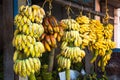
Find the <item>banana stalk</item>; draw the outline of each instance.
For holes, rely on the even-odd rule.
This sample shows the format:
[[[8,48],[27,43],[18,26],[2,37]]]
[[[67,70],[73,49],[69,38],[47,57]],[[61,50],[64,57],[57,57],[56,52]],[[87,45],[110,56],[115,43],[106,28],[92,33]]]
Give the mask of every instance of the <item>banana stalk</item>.
[[[28,76],[28,80],[36,80],[35,74],[31,73],[29,77]]]
[[[98,54],[99,54],[97,49],[96,49],[94,54],[93,57],[90,62],[93,63],[97,58]]]
[[[101,67],[103,73],[105,71],[105,67],[103,62],[103,58],[102,56],[101,63]]]
[[[51,49],[53,50],[50,52],[49,58],[48,71],[48,72],[52,72],[53,68],[54,60],[55,49]]]
[[[70,80],[70,69],[66,69],[66,80]]]

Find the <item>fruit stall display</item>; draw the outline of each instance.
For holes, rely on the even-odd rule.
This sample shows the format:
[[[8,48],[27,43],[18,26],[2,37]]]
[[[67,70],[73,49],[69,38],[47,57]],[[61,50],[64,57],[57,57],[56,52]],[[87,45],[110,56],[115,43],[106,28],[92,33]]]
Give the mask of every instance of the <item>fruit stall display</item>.
[[[45,51],[45,48],[43,43],[39,41],[38,41],[40,36],[44,33],[44,29],[42,23],[43,19],[45,14],[44,9],[39,6],[35,5],[29,6],[24,6],[24,5],[19,8],[19,12],[15,17],[14,22],[16,26],[15,28],[13,41],[13,45],[15,48],[14,57],[13,55],[14,65],[14,69],[15,73],[22,77],[26,77],[29,76],[30,80],[35,80],[34,77],[35,79],[34,73],[39,71],[41,66],[41,61],[40,63],[39,56],[40,58]]]
[[[48,75],[43,72],[51,72],[52,74],[53,69],[52,69],[54,65],[58,65],[57,66],[57,68],[63,70],[61,71],[66,71],[66,80],[70,80],[70,72],[71,66],[76,66],[72,64],[78,63],[82,63],[82,60],[84,60],[86,53],[85,49],[87,48],[93,56],[90,62],[93,63],[97,61],[98,63],[98,67],[100,67],[102,72],[105,72],[105,67],[110,59],[112,53],[112,49],[115,48],[115,43],[112,39],[113,31],[113,25],[107,22],[108,23],[103,23],[98,20],[92,19],[84,15],[80,15],[78,16],[74,19],[69,17],[69,12],[67,12],[68,14],[68,18],[57,21],[57,19],[51,13],[51,7],[49,10],[49,14],[46,14],[43,8],[37,5],[26,6],[22,5],[19,9],[19,13],[16,15],[14,20],[15,28],[13,40],[13,46],[15,49],[13,58],[14,64],[13,68],[15,73],[20,76],[23,77],[27,77],[31,80],[52,80],[51,78],[46,78],[49,77],[44,75]],[[43,64],[45,63],[41,63],[41,57],[43,57],[43,55],[49,55],[49,63],[46,65],[40,65]],[[60,49],[60,53],[56,56],[53,55],[55,54],[55,49]],[[41,76],[45,76],[43,79],[39,78],[39,79],[36,77],[36,73]],[[57,64],[54,64],[53,59],[54,61],[54,57],[57,61]],[[59,71],[58,70],[54,70],[58,75]],[[51,1],[49,1],[49,6],[51,5]],[[91,74],[86,77],[90,78]],[[56,45],[60,42],[60,46]],[[92,75],[92,77],[96,77],[96,75]],[[55,76],[53,75],[51,74],[51,76]],[[47,54],[42,54],[45,53]],[[42,58],[45,59],[47,58]]]

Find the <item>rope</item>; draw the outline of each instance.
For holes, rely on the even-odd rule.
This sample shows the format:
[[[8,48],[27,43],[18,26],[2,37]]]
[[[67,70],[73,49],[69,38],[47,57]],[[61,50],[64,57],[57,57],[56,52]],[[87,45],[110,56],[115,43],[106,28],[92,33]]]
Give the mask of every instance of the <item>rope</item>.
[[[88,13],[88,16],[91,20],[91,8]]]
[[[79,14],[79,16],[82,16],[83,14],[83,5]]]
[[[45,5],[48,1],[49,5],[49,11],[46,13],[49,15],[51,15],[52,5],[52,0],[45,0],[42,6],[43,9]]]
[[[68,18],[70,19],[71,18],[70,14],[71,13],[69,12],[74,13],[71,8],[70,5],[72,4],[66,6],[67,14]]]
[[[106,5],[105,3],[106,7],[106,14],[103,20],[104,23],[108,23],[110,17],[109,16],[108,12],[109,10],[107,4],[108,3],[107,0],[106,1]]]

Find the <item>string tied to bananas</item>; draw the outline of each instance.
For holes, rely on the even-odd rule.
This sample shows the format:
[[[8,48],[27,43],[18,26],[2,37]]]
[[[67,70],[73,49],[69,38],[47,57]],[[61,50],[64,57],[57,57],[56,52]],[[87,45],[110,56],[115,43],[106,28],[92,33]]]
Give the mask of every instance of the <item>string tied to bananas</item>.
[[[88,16],[91,20],[91,10],[89,10],[88,15]]]
[[[104,5],[106,5],[106,9],[104,10],[106,10],[105,14],[106,14],[104,18],[103,17],[103,22],[106,23],[108,23],[110,17],[108,13],[109,10],[107,4],[107,0],[106,0],[106,4]]]
[[[74,13],[71,8],[71,2],[69,6],[68,4],[66,7],[68,19],[71,19],[70,12],[73,14]]]
[[[51,12],[52,8],[52,0],[45,0],[42,6],[43,9],[45,5],[48,1],[49,5],[48,3],[49,7],[49,11],[46,12],[48,13],[46,14],[51,15],[52,11]]]
[[[83,14],[83,5],[82,8],[79,13],[80,18]]]

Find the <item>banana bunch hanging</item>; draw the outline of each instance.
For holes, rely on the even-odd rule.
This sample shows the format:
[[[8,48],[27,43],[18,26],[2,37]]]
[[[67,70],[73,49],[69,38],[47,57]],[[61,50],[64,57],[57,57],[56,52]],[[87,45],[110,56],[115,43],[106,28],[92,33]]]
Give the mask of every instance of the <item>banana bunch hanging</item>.
[[[14,22],[16,26],[16,31],[17,29],[16,33],[22,33],[26,35],[29,35],[36,38],[40,38],[38,37],[41,36],[43,34],[44,30],[44,29],[41,23],[42,23],[43,19],[44,15],[45,17],[45,13],[43,9],[43,8],[40,7],[36,5],[28,6],[24,6],[24,5],[20,7],[19,11],[20,13],[15,16]]]
[[[89,37],[90,31],[90,26],[89,28],[90,24],[89,26],[90,22],[90,19],[86,16],[81,16],[83,15],[76,17],[77,24],[78,22],[80,26],[79,31],[80,35],[82,39],[82,45],[81,46],[83,49],[89,45],[90,39],[90,35]]]
[[[42,7],[41,9],[41,7],[37,5],[27,6],[22,5],[19,9],[19,13],[16,15],[14,20],[15,28],[13,40],[12,42],[14,47],[15,47],[15,51],[13,56],[14,64],[14,69],[15,73],[21,76],[22,77],[30,76],[31,72],[33,74],[38,71],[40,70],[41,65],[40,61],[38,57],[41,57],[43,52],[45,52],[45,48],[43,43],[39,41],[38,41],[40,36],[44,33],[44,27],[42,25],[43,19],[45,15],[45,13],[43,9]]]
[[[43,19],[43,23],[42,23],[44,28],[44,32],[45,30],[44,35],[43,33],[41,37],[40,38],[40,42],[41,40],[44,45],[47,52],[48,50],[49,52],[53,49],[51,48],[56,48],[57,46],[57,42],[60,42],[63,35],[64,33],[62,25],[61,27],[57,20],[54,16],[50,15],[51,16],[47,16]]]
[[[30,76],[31,73],[35,74],[34,73],[39,71],[41,66],[41,62],[40,62],[39,58],[31,58],[31,57],[23,59],[23,55],[22,54],[24,53],[20,53],[22,52],[16,50],[14,54],[13,61],[14,59],[14,64],[13,69],[15,73],[23,77]]]
[[[89,45],[89,48],[92,52],[93,50],[93,57],[91,61],[92,64],[95,60],[96,60],[99,55],[101,58],[98,62],[98,67],[99,65],[102,69],[103,72],[105,68],[105,67],[110,59],[111,57],[113,47],[114,49],[115,47],[115,42],[112,41],[113,27],[111,24],[107,24],[105,25],[100,22],[101,21],[95,20],[93,20],[89,23],[91,23],[90,26],[91,30],[90,34],[93,34],[91,35],[90,35],[91,41]],[[94,38],[93,36],[94,33]]]
[[[81,47],[83,48],[88,47],[91,52],[93,53],[93,57],[90,62],[92,63],[95,62],[98,56],[101,57],[101,58],[98,63],[98,66],[102,68],[102,71],[104,71],[104,69],[111,57],[112,51],[111,49],[115,48],[115,42],[112,41],[113,29],[113,25],[109,24],[110,23],[106,24],[103,24],[98,20],[91,19],[91,21],[88,17],[81,15],[77,17],[76,20],[79,24],[80,25],[79,32],[82,39],[82,43]]]
[[[82,43],[82,39],[79,32],[80,25],[73,19],[64,19],[60,21],[61,25],[62,26],[63,26],[65,31],[62,39],[61,50],[61,51],[58,57],[58,64],[61,68],[66,69],[70,69],[71,63],[76,63],[81,62],[84,57],[85,57],[85,53],[84,50],[80,49],[80,47]],[[65,66],[62,65],[64,64]]]

